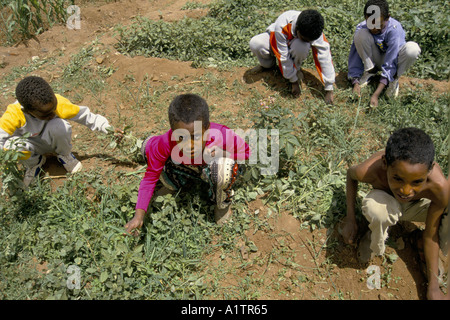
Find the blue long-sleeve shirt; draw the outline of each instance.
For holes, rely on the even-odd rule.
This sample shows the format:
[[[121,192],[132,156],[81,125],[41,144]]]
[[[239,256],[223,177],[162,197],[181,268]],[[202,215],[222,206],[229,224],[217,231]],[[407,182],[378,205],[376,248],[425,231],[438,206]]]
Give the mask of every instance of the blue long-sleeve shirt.
[[[405,33],[400,22],[390,17],[380,34],[375,35],[371,34],[380,52],[384,54],[384,61],[381,67],[381,82],[385,83],[393,81],[394,77],[397,72],[398,58],[399,50],[405,43]],[[349,78],[354,79],[360,78],[364,71],[364,66],[362,60],[358,54],[354,43],[353,41],[350,51],[348,62],[348,74]],[[364,28],[368,30],[366,22],[365,20],[356,26],[355,34],[359,30]]]

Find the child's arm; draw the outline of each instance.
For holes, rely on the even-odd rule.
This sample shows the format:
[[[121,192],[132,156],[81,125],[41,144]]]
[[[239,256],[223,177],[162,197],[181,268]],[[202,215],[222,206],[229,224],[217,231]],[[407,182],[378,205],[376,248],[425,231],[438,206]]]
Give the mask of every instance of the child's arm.
[[[153,196],[156,184],[159,179],[159,176],[163,168],[163,167],[159,170],[153,170],[149,167],[146,172],[143,179],[141,181],[138,192],[138,199],[136,204],[135,213],[134,217],[124,226],[127,234],[130,234],[133,229],[138,229],[142,227],[145,216],[152,197]]]
[[[440,289],[438,278],[439,246],[439,235],[438,231],[439,229],[441,216],[445,208],[439,206],[432,202],[429,208],[426,220],[426,226],[423,234],[424,252],[427,269],[428,288],[427,289],[427,298],[431,300],[439,299],[443,299],[444,295]]]
[[[134,217],[124,226],[128,234],[134,229],[139,229],[142,225],[151,199],[154,193],[156,184],[167,160],[170,156],[170,145],[168,141],[168,132],[164,135],[154,137],[147,142],[146,153],[148,160],[146,172],[139,186],[137,203],[136,204]]]
[[[92,113],[88,107],[84,106],[79,106],[72,103],[66,98],[56,94],[56,96],[58,103],[56,113],[61,119],[67,119],[81,124],[86,126],[92,130],[100,131],[108,134],[107,128],[112,128],[108,121],[105,117],[98,114]]]
[[[6,141],[17,129],[22,127],[25,125],[26,121],[25,117],[21,109],[20,104],[16,103],[15,104],[9,105],[6,110],[4,114],[0,118],[0,149],[3,149],[4,145]]]
[[[289,50],[287,36],[283,34],[282,30],[276,30],[271,33],[270,37],[271,49],[278,61],[283,77],[288,80],[292,83],[298,83],[297,69],[295,68],[294,63],[290,55]]]
[[[450,196],[450,188],[449,181],[444,175],[439,165],[435,164],[428,177],[430,184],[428,190],[432,193],[424,196],[430,199],[431,201],[427,214],[425,229],[423,233],[423,238],[424,252],[427,270],[427,277],[428,281],[427,296],[428,299],[444,299],[445,297],[440,289],[437,277],[439,262],[439,246],[440,242],[439,235],[439,230],[441,226],[442,215],[449,206]]]
[[[138,197],[135,209],[135,214],[131,220],[127,222],[124,227],[127,234],[132,234],[131,231],[141,228],[149,206],[151,200],[155,190],[155,187],[159,179],[159,177],[163,169],[164,164],[160,169],[154,170],[149,166],[140,184],[138,192]],[[135,231],[132,235],[136,235]]]
[[[397,72],[398,62],[398,57],[401,46],[404,42],[405,36],[404,32],[400,24],[395,24],[395,22],[391,20],[392,21],[388,22],[393,24],[393,26],[389,28],[386,41],[387,49],[384,58],[383,64],[381,67],[381,77],[380,82],[386,86],[393,81],[395,76]]]
[[[345,242],[349,244],[353,244],[357,234],[358,228],[356,220],[355,208],[358,186],[359,182],[368,183],[374,185],[375,181],[379,178],[376,176],[380,174],[379,169],[381,165],[381,158],[385,151],[380,151],[371,156],[371,157],[362,163],[351,167],[347,171],[346,196],[347,214],[343,221],[342,232],[341,232]]]
[[[94,131],[100,131],[104,133],[108,133],[107,128],[112,128],[108,121],[104,116],[97,114],[92,113],[89,108],[84,106],[80,106],[78,114],[74,117],[69,119],[83,125],[84,125]]]
[[[323,33],[319,38],[311,43],[311,44],[315,65],[321,81],[324,85],[324,91],[333,91],[333,85],[335,82],[335,71],[333,63],[331,54],[330,45]]]
[[[372,108],[376,108],[378,105],[378,101],[379,97],[386,86],[383,82],[380,82],[377,87],[377,88],[373,94],[372,95],[370,101],[370,107]]]
[[[353,244],[355,240],[357,234],[358,228],[356,220],[355,210],[355,206],[357,193],[358,183],[357,170],[358,166],[352,166],[347,171],[346,192],[346,196],[347,214],[345,218],[342,230],[342,234],[344,241],[348,244]]]

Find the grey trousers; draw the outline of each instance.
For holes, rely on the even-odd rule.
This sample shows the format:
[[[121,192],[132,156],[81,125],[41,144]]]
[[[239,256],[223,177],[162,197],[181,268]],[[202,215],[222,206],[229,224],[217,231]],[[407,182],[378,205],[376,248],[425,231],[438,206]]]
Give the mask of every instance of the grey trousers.
[[[372,69],[376,66],[380,69],[384,62],[385,54],[380,51],[375,43],[369,29],[359,29],[354,36],[354,43],[357,51],[364,64],[364,71],[366,72]],[[398,56],[397,73],[395,77],[397,79],[409,69],[417,60],[421,52],[419,45],[416,42],[408,41],[400,48]]]
[[[39,135],[30,137],[26,139],[20,137],[14,136],[8,139],[5,143],[4,147],[7,149],[15,149],[24,153],[24,157],[20,160],[24,165],[25,167],[30,168],[38,164],[40,155],[48,153],[55,153],[59,155],[68,155],[71,153],[72,147],[71,141],[72,127],[67,121],[60,118],[54,118],[48,122],[42,131]]]
[[[249,45],[252,52],[257,58],[261,66],[265,68],[270,68],[276,65],[276,59],[271,50],[270,45],[270,35],[268,32],[264,32],[253,37],[250,41]],[[308,56],[311,47],[310,43],[301,40],[296,37],[289,45],[289,52],[292,59],[298,71],[299,71],[302,63]]]

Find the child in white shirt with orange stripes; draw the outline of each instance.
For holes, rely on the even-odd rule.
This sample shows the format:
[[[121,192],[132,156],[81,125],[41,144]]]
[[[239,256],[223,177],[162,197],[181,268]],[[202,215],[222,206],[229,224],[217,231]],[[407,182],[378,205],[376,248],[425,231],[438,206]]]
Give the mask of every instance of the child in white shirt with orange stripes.
[[[297,11],[291,10],[285,12],[278,17],[275,22],[268,27],[265,32],[255,36],[250,41],[250,48],[253,53],[258,59],[261,67],[267,69],[274,67],[278,63],[281,72],[284,78],[290,81],[292,88],[292,93],[296,96],[300,95],[301,91],[299,82],[303,77],[301,70],[301,65],[312,49],[315,65],[321,81],[324,85],[325,95],[325,100],[327,104],[333,104],[333,85],[335,81],[335,73],[329,43],[323,33],[324,24],[324,20],[321,14],[315,10],[311,10]]]

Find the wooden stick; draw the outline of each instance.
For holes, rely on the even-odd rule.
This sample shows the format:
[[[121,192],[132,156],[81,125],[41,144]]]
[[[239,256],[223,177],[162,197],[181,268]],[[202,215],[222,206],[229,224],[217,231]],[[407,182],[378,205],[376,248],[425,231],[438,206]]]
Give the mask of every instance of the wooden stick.
[[[54,179],[67,178],[67,176],[65,175],[60,175],[58,176],[46,176],[42,178],[42,180],[49,179]]]

